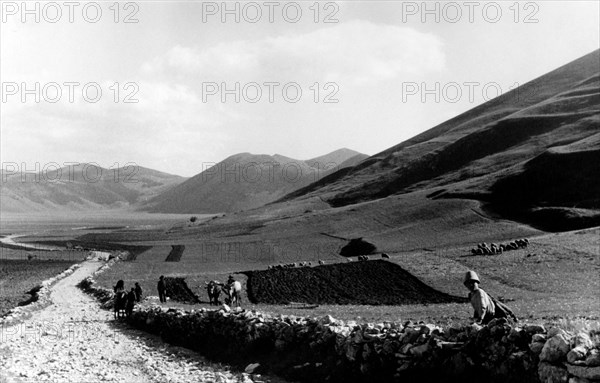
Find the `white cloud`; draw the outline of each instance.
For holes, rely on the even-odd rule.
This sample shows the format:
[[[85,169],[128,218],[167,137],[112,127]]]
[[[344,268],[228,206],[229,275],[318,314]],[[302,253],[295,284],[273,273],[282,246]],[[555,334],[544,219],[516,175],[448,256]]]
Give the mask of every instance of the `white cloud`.
[[[80,100],[74,103],[62,102],[51,104],[43,101],[39,103],[7,103],[3,109],[2,128],[2,141],[12,143],[2,147],[2,161],[52,162],[91,161],[110,167],[113,163],[136,162],[143,166],[158,168],[176,173],[193,174],[199,170],[199,162],[213,160],[223,148],[229,139],[228,132],[221,127],[227,122],[235,120],[237,114],[224,111],[226,105],[208,106],[202,103],[195,93],[186,86],[156,82],[139,83],[138,104],[113,103],[113,92],[106,92],[100,102],[92,104]],[[107,81],[100,84],[105,91],[114,83]]]
[[[290,34],[253,41],[237,41],[217,44],[204,49],[180,46],[175,46],[163,56],[146,63],[143,68],[147,74],[180,75],[201,75],[205,78],[212,77],[218,80],[232,78],[254,78],[270,79],[279,78],[315,81],[344,81],[352,83],[364,83],[370,81],[388,80],[403,75],[419,75],[434,71],[439,71],[444,68],[445,60],[441,41],[433,35],[419,32],[409,28],[390,25],[379,25],[364,21],[353,21],[301,34]]]

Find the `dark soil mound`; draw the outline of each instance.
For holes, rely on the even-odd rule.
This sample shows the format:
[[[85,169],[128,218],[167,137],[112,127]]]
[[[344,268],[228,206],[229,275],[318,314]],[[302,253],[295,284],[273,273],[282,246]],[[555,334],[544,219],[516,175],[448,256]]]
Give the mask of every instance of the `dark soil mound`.
[[[180,277],[165,277],[166,291],[166,295],[172,300],[185,303],[199,303],[200,301],[197,295],[195,295],[192,291],[187,285],[184,278]]]
[[[185,249],[185,245],[172,245],[172,249],[171,251],[165,260],[165,262],[178,262],[180,261],[182,256]]]
[[[376,249],[376,246],[366,241],[361,238],[357,238],[355,239],[351,239],[349,243],[340,250],[340,255],[347,257],[350,257],[362,255],[366,255],[374,253]]]
[[[313,267],[251,271],[244,273],[248,276],[247,287],[249,300],[254,303],[285,304],[292,302],[298,302],[320,304],[346,304],[391,305],[437,303],[464,302],[464,298],[452,296],[433,289],[396,264],[387,261],[375,260],[375,261],[344,263]]]

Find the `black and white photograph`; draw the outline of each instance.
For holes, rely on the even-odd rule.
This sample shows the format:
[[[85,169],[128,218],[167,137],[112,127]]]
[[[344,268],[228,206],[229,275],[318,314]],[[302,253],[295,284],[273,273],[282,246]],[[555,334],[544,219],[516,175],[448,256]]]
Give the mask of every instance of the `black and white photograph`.
[[[401,0],[293,1],[110,0],[80,1],[0,0],[0,383],[68,382],[73,383],[422,383],[600,383],[600,4],[597,0],[405,1]]]

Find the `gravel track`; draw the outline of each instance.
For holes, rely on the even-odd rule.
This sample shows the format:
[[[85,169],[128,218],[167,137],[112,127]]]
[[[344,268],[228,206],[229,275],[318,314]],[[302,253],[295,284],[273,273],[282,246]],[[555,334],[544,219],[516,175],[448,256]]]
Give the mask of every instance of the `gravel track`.
[[[31,317],[16,325],[0,328],[0,383],[45,381],[68,382],[99,382],[103,381],[120,382],[211,382],[227,383],[240,382],[246,383],[266,381],[263,376],[258,381],[256,375],[251,375],[231,372],[226,366],[209,362],[193,351],[165,344],[158,337],[130,328],[125,324],[114,321],[112,312],[102,310],[96,302],[77,288],[76,284],[102,266],[101,262],[87,261],[72,274],[56,283],[52,288],[51,299],[53,304],[44,309],[34,313]]]

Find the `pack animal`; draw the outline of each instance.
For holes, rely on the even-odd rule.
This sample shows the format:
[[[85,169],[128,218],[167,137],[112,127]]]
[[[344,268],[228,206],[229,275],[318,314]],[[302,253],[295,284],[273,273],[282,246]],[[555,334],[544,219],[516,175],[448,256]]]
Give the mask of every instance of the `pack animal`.
[[[207,283],[206,284],[207,292],[209,299],[210,306],[211,305],[220,305],[220,301],[219,298],[221,294],[222,284],[216,281],[211,281]]]
[[[223,292],[227,295],[226,302],[227,304],[232,305],[234,304],[239,307],[241,303],[241,295],[242,287],[240,281],[233,281],[232,283],[228,284],[223,287]]]
[[[127,295],[124,290],[119,290],[115,292],[114,299],[114,307],[113,305],[114,313],[114,318],[117,319],[125,318],[126,314],[127,302]]]

